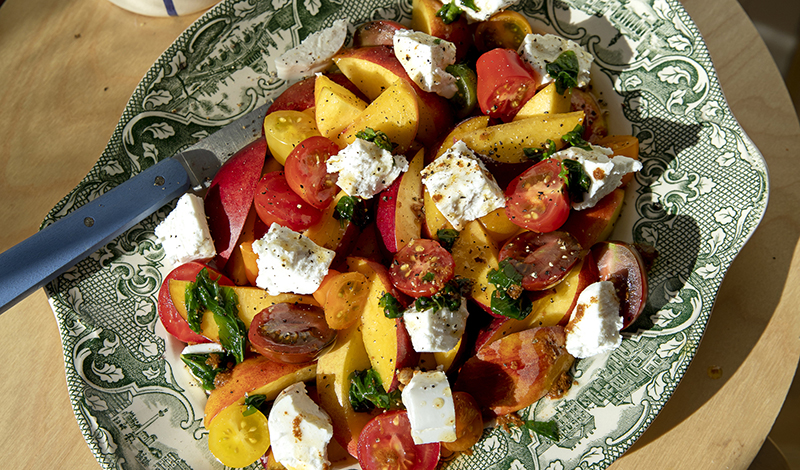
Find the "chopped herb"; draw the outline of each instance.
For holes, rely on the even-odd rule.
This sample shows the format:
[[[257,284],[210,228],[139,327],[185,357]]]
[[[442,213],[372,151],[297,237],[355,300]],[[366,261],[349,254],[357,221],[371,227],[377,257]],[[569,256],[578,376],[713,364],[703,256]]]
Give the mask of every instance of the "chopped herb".
[[[573,147],[577,147],[584,150],[591,151],[591,147],[590,143],[583,139],[582,134],[583,136],[584,129],[582,125],[578,124],[573,130],[562,136],[562,140],[567,144]]]
[[[187,308],[191,305],[193,310],[188,310],[189,318],[201,319],[204,311],[209,310],[213,313],[213,317],[219,328],[220,343],[226,351],[233,355],[237,363],[243,362],[244,358],[245,344],[248,332],[243,322],[238,315],[238,298],[233,288],[220,286],[218,282],[210,280],[207,268],[203,268],[198,274],[195,281],[188,285],[185,293]]]
[[[586,173],[582,164],[576,160],[564,159],[561,164],[562,169],[559,175],[564,181],[567,187],[571,202],[583,202],[584,193],[589,191],[591,184],[591,180]]]
[[[476,5],[474,0],[463,0],[462,3],[467,7],[471,9],[476,12],[477,12],[481,11],[479,7]]]
[[[431,272],[429,272],[422,276],[422,281],[427,282],[431,282],[435,279],[435,275]]]
[[[385,409],[402,409],[403,406],[399,389],[388,394],[383,387],[378,373],[373,368],[368,370],[354,371],[350,376],[349,400],[354,411],[359,412],[368,412],[376,408]]]
[[[436,14],[436,16],[442,19],[445,24],[450,24],[458,20],[463,11],[454,2],[450,2],[443,5]]]
[[[435,236],[439,239],[439,243],[447,250],[450,251],[452,248],[459,235],[458,231],[454,229],[438,229]]]
[[[256,411],[260,411],[261,407],[265,404],[266,400],[266,396],[262,394],[258,394],[254,395],[250,395],[246,396],[244,403],[246,407],[242,414],[244,416],[248,416],[256,412]]]
[[[556,84],[556,91],[562,95],[565,91],[578,85],[578,81],[579,65],[577,57],[574,51],[564,51],[559,55],[555,61],[546,65],[545,68],[547,72],[554,80]]]
[[[361,228],[365,227],[370,222],[369,211],[361,198],[350,196],[344,196],[337,202],[333,217],[340,221],[343,225],[345,221],[349,221]]]
[[[553,441],[558,441],[560,438],[555,420],[544,422],[539,422],[532,420],[525,420],[522,427],[545,437]]]
[[[523,148],[524,156],[535,163],[543,160],[548,159],[556,152],[556,146],[554,140],[548,139],[546,143],[544,148]]]
[[[376,144],[380,148],[392,152],[396,145],[390,141],[388,135],[381,131],[376,131],[373,129],[368,127],[363,130],[356,133],[356,137]]]
[[[420,297],[415,300],[414,306],[418,311],[422,311],[430,309],[437,311],[446,308],[452,311],[456,311],[460,308],[462,300],[461,285],[454,279],[447,283],[435,294],[429,297]]]
[[[509,260],[504,260],[499,263],[499,270],[492,269],[487,275],[487,280],[496,287],[491,299],[491,308],[493,313],[515,319],[524,319],[529,315],[532,309],[532,302],[527,296],[523,295],[523,290],[521,286],[522,279],[522,275],[513,265]]]
[[[215,390],[215,385],[214,380],[219,373],[230,370],[229,365],[234,362],[234,358],[224,353],[210,353],[208,354],[185,354],[181,355],[181,360],[189,369],[193,376],[199,380],[204,390]]]
[[[404,309],[400,303],[393,295],[389,293],[385,293],[381,298],[379,302],[379,307],[384,308],[384,313],[387,318],[398,318],[402,317]]]

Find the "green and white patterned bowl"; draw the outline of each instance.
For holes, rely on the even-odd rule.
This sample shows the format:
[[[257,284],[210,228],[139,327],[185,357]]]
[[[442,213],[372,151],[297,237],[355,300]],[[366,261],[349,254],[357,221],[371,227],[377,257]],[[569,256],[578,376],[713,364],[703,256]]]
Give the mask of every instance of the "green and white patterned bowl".
[[[653,420],[674,391],[695,354],[725,272],[764,215],[768,196],[767,165],[728,108],[700,33],[677,0],[528,0],[515,7],[527,16],[536,30],[553,32],[582,43],[596,58],[592,84],[609,114],[611,132],[638,136],[644,168],[635,178],[613,238],[655,245],[660,254],[651,272],[649,299],[645,312],[613,353],[577,362],[574,372],[578,384],[561,400],[543,399],[522,415],[557,421],[561,436],[558,443],[523,432],[487,431],[472,453],[446,463],[451,469],[540,469],[605,468],[628,449]],[[168,268],[152,231],[169,210],[163,208],[48,285],[46,290],[59,323],[69,391],[76,418],[89,446],[103,468],[222,468],[208,450],[202,424],[204,397],[177,360],[182,345],[168,338],[157,319],[156,294]],[[411,0],[268,0],[225,0],[197,20],[155,63],[133,93],[105,151],[85,179],[48,214],[46,225],[160,160],[166,158],[277,95],[287,85],[275,78],[273,58],[311,33],[345,16],[355,25],[377,17],[407,22],[411,11]]]

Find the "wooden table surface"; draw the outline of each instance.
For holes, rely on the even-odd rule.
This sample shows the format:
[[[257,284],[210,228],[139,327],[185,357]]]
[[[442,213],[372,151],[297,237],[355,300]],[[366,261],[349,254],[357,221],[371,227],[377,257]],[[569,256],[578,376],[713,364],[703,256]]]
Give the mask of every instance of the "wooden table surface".
[[[754,27],[735,0],[683,0],[705,38],[732,111],[766,158],[770,170],[771,196],[765,220],[733,264],[723,284],[705,336],[693,362],[670,402],[631,450],[611,467],[617,469],[702,468],[746,469],[764,441],[782,405],[800,357],[800,281],[800,263],[795,256],[800,224],[800,125],[779,72]],[[134,87],[154,61],[199,14],[177,18],[150,18],[129,13],[104,0],[6,0],[0,9],[0,211],[0,252],[33,234],[48,211],[85,176],[103,150]],[[78,430],[67,392],[58,327],[41,289],[0,317],[0,448],[4,468],[56,467],[78,469],[99,467]],[[721,377],[708,371],[721,370]]]

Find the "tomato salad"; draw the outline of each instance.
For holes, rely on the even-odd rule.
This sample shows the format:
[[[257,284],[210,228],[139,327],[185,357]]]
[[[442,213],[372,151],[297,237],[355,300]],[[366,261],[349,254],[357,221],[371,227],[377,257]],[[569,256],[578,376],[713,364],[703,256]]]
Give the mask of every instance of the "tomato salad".
[[[226,466],[241,467],[259,461],[267,468],[321,468],[353,456],[364,469],[434,469],[443,455],[470,450],[489,422],[515,424],[557,440],[555,425],[522,420],[515,414],[547,395],[558,396],[570,387],[569,371],[576,359],[606,353],[620,344],[620,331],[635,322],[647,299],[646,264],[637,246],[606,240],[622,208],[625,186],[640,167],[636,137],[610,134],[589,83],[591,56],[573,41],[534,33],[526,18],[512,10],[483,12],[473,3],[414,0],[411,26],[380,19],[356,27],[351,47],[340,47],[347,30],[319,31],[310,43],[330,46],[303,63],[307,41],[277,59],[282,78],[296,81],[274,101],[264,121],[264,138],[236,154],[217,174],[197,211],[176,208],[156,230],[169,260],[177,266],[164,280],[157,304],[164,329],[187,346],[181,358],[208,394],[204,420],[211,453]],[[211,242],[213,258],[196,254]]]

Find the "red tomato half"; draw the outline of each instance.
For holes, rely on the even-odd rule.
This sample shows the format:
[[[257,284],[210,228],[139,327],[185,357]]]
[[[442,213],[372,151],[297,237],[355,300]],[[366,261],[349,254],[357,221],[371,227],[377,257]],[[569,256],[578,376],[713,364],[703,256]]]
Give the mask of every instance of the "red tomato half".
[[[249,329],[248,338],[253,348],[258,352],[273,361],[287,363],[302,363],[312,361],[324,350],[333,343],[336,336],[336,331],[330,328],[325,321],[325,314],[322,308],[310,305],[289,303],[284,302],[275,304],[263,310],[254,317]]]
[[[483,113],[494,118],[498,118],[506,122],[511,121],[522,106],[535,94],[538,83],[537,78],[526,66],[515,50],[498,48],[481,55],[476,64],[477,78],[477,97],[480,108]]]
[[[258,183],[254,200],[254,204],[257,212],[262,221],[268,226],[274,222],[298,232],[304,230],[318,222],[322,217],[322,212],[309,204],[290,188],[283,171],[276,171],[264,175]]]
[[[510,220],[521,227],[538,232],[548,232],[558,229],[568,218],[570,210],[570,201],[566,186],[563,179],[559,175],[561,171],[561,164],[558,160],[546,159],[534,165],[511,182],[507,188],[505,194],[507,198],[506,213]]]
[[[436,468],[440,454],[440,443],[434,443],[418,445],[414,444],[411,434],[411,426],[405,409],[386,412],[370,420],[360,434],[358,442],[358,460],[362,470],[432,470]]]
[[[575,238],[566,232],[557,231],[548,233],[524,232],[509,240],[500,251],[499,260],[508,260],[522,275],[522,287],[527,290],[537,291],[551,288],[563,280],[578,260],[581,254],[581,247]]]
[[[160,319],[164,327],[168,332],[179,340],[188,343],[208,343],[210,340],[192,331],[185,319],[178,313],[172,301],[169,291],[169,281],[172,279],[186,281],[194,281],[200,271],[204,268],[208,269],[210,279],[217,280],[220,285],[232,286],[234,284],[230,279],[204,264],[197,262],[189,262],[174,268],[165,278],[159,291],[158,300],[158,311]]]
[[[318,209],[324,209],[329,206],[339,189],[336,185],[337,173],[327,173],[326,161],[329,157],[339,152],[339,146],[331,140],[321,136],[315,136],[307,139],[298,144],[287,157],[284,170],[287,183],[292,189],[296,193],[308,203]]]
[[[439,291],[447,282],[453,278],[455,265],[452,255],[440,245],[437,241],[428,239],[414,239],[396,253],[390,267],[390,274],[392,282],[396,288],[402,292],[415,298],[432,295]]]

